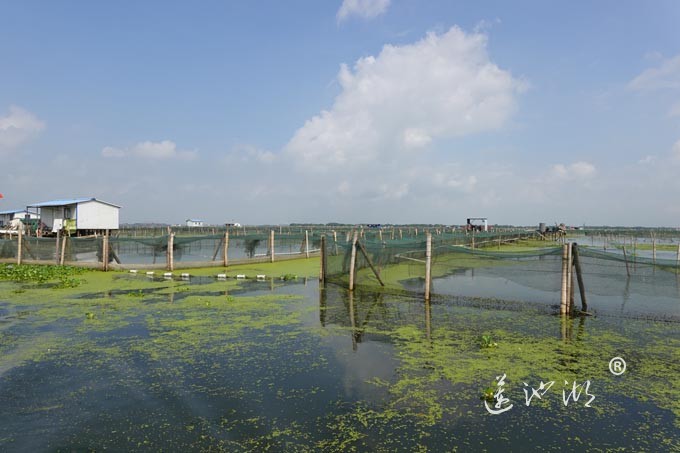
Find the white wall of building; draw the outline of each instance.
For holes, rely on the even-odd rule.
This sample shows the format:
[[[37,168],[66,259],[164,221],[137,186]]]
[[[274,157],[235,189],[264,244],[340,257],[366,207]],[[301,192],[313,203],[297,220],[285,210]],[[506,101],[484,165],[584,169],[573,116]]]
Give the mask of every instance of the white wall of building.
[[[76,216],[77,222],[77,229],[82,230],[87,229],[98,230],[102,230],[106,229],[115,230],[119,229],[119,208],[95,200],[77,204]]]

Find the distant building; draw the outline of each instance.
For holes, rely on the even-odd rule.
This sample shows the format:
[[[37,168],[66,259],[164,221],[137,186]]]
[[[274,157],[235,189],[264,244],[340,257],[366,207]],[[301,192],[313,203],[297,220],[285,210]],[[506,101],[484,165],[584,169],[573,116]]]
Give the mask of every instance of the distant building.
[[[119,226],[119,214],[120,206],[93,198],[79,198],[75,199],[56,200],[28,205],[27,209],[33,208],[38,210],[41,221],[46,227],[48,231],[55,232],[62,229],[71,234],[84,235],[107,230],[117,230]]]
[[[26,210],[7,210],[5,211],[0,211],[0,227],[9,225],[12,220],[17,219],[23,220],[26,219],[35,219],[39,218],[37,213],[30,212]]]
[[[187,219],[186,222],[186,226],[189,227],[200,227],[204,226],[204,221],[199,219]]]

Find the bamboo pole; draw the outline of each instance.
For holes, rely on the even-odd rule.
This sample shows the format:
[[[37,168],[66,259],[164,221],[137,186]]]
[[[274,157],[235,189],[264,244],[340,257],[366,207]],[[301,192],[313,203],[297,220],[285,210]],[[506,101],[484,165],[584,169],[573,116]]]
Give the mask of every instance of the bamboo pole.
[[[55,263],[58,264],[59,264],[59,250],[61,235],[61,229],[57,230],[56,244],[55,249]]]
[[[308,232],[309,231],[305,230],[305,254],[306,258],[309,258],[309,239]]]
[[[587,305],[586,294],[583,280],[582,271],[578,249],[578,246],[575,242],[572,247],[573,247],[573,257],[574,265],[576,272],[577,281],[579,286],[580,295],[582,304],[582,311],[587,311]]]
[[[626,268],[627,276],[630,277],[630,271],[627,256],[626,249],[624,245],[623,250],[623,254]]]
[[[109,257],[109,229],[105,229],[105,234],[102,239],[102,271],[108,271]]]
[[[567,269],[568,275],[567,281],[568,289],[568,305],[567,309],[568,313],[571,313],[573,308],[574,302],[574,288],[573,261],[573,257],[572,248],[571,244],[567,244],[568,248],[568,258]]]
[[[274,262],[275,260],[275,252],[274,245],[275,235],[274,230],[270,230],[270,262]]]
[[[223,266],[226,267],[228,266],[228,256],[229,236],[229,232],[228,229],[225,233],[223,241]]]
[[[320,245],[321,250],[320,257],[320,269],[319,280],[321,283],[325,283],[326,269],[326,236],[322,234]]]
[[[62,238],[61,249],[61,253],[60,257],[59,262],[60,265],[64,265],[65,259],[65,253],[67,240],[70,240],[70,237],[63,236]]]
[[[353,236],[351,248],[351,253],[349,275],[349,290],[352,291],[354,287],[356,256],[356,252],[358,237],[358,233],[359,232],[355,231]]]
[[[428,301],[430,300],[431,266],[431,258],[432,252],[431,248],[432,244],[432,236],[430,232],[427,232],[426,237],[426,245],[425,280],[425,300]]]
[[[18,232],[17,256],[17,265],[21,265],[22,264],[23,242],[23,224],[20,224],[20,226]]]
[[[168,255],[167,253],[168,260],[167,267],[169,271],[173,271],[174,269],[174,239],[175,233],[171,232],[168,237]]]
[[[568,275],[568,246],[563,244],[562,253],[562,265],[561,286],[560,309],[560,315],[567,315],[568,293],[567,291],[568,287],[567,283]]]

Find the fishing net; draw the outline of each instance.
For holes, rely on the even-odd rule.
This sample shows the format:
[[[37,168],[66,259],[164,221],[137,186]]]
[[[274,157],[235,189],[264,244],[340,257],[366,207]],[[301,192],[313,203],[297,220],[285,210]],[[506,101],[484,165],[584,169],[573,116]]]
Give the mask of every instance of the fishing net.
[[[559,309],[562,280],[562,245],[549,241],[525,240],[527,235],[516,234],[476,235],[473,249],[471,236],[437,235],[432,236],[431,267],[431,294],[433,298],[462,300],[486,305],[490,304],[521,308],[530,306],[551,311]],[[582,245],[578,249],[588,311],[606,315],[620,315],[632,317],[680,321],[680,267],[676,256],[646,256],[644,251],[622,253],[624,249],[610,246],[607,250]],[[426,242],[423,238],[398,241],[359,239],[356,253],[355,287],[364,289],[371,288],[382,291],[425,294],[425,270]],[[353,241],[331,241],[326,245],[328,281],[348,287]],[[574,299],[576,307],[583,307],[574,271]]]

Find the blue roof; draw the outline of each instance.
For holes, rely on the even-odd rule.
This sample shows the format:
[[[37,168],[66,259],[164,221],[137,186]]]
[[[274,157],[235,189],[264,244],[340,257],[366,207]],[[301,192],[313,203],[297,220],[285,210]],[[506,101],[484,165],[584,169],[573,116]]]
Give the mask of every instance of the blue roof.
[[[94,196],[89,198],[84,198],[68,199],[56,200],[38,203],[28,205],[28,207],[53,207],[70,205],[82,203],[92,201],[96,201],[115,207],[119,208],[121,207],[101,200],[97,200]]]
[[[13,210],[10,210],[0,211],[0,215],[7,214],[13,214],[26,211],[26,209],[17,209]]]

